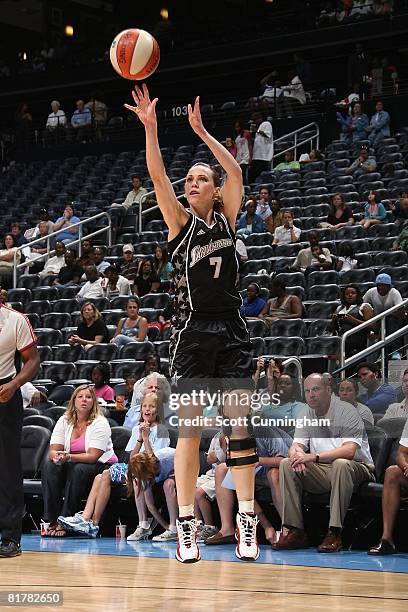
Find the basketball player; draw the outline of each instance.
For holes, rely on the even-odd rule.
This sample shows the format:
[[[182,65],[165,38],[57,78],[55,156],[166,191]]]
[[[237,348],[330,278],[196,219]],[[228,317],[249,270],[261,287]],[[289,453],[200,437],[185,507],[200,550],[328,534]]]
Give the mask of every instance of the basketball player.
[[[254,561],[260,556],[256,536],[257,519],[254,513],[254,464],[257,460],[255,440],[247,417],[252,388],[250,380],[252,365],[248,330],[238,311],[241,301],[236,285],[238,265],[236,256],[234,230],[243,190],[241,169],[229,152],[207,132],[202,123],[198,96],[193,107],[188,105],[188,119],[193,130],[209,148],[227,175],[222,188],[222,213],[214,210],[221,197],[220,180],[218,173],[205,163],[194,164],[188,172],[185,184],[185,195],[189,205],[188,211],[178,201],[164,167],[158,142],[156,111],[157,98],[151,101],[147,87],[143,84],[143,91],[137,85],[132,93],[135,106],[124,105],[138,116],[145,128],[147,165],[159,206],[169,230],[168,241],[174,269],[174,283],[176,298],[176,332],[171,342],[170,355],[170,373],[180,389],[196,389],[197,379],[201,379],[201,389],[206,387],[205,379],[222,379],[229,382],[222,388],[235,392],[224,401],[223,412],[227,441],[227,464],[231,467],[239,503],[236,536],[237,540],[236,555],[241,559]],[[179,507],[177,559],[182,562],[195,562],[201,558],[196,541],[196,523],[194,517],[194,500],[196,480],[199,472],[199,450],[201,428],[183,428],[183,419],[202,415],[202,407],[191,402],[190,407],[179,409],[179,435],[175,459],[175,472]]]
[[[23,406],[20,388],[25,382],[33,379],[38,370],[40,361],[36,346],[36,338],[28,319],[22,314],[6,306],[0,300],[0,530],[1,534],[0,557],[14,557],[21,554],[20,544],[24,503],[21,458],[21,438],[23,414]],[[16,373],[15,360],[16,351],[19,352],[24,362],[24,366],[20,372]]]

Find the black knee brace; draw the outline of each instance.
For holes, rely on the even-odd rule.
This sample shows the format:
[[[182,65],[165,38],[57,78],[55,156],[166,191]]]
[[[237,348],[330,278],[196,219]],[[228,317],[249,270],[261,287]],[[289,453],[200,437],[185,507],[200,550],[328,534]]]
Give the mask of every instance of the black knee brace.
[[[257,463],[258,459],[255,437],[236,440],[232,440],[226,437],[227,446],[226,455],[226,465],[229,467],[240,467]],[[236,452],[244,450],[250,450],[254,451],[251,455],[247,455],[235,457],[231,457],[231,452]]]

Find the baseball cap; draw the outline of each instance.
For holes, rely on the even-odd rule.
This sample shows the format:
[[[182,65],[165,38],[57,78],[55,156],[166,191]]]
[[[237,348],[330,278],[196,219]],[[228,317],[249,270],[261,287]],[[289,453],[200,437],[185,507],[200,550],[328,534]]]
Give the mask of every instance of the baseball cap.
[[[134,253],[134,248],[132,244],[125,244],[123,247],[123,253],[127,252],[131,251],[130,252]]]
[[[390,285],[392,284],[392,280],[390,275],[385,273],[380,273],[382,274],[377,275],[376,280],[375,279],[376,284],[381,284]]]

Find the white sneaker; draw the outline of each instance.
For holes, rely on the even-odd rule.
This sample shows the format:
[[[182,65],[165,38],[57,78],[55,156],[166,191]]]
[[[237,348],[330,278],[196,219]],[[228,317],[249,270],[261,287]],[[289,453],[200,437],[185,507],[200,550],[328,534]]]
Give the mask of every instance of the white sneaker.
[[[177,532],[175,532],[169,529],[168,529],[159,535],[154,536],[151,541],[160,542],[173,541],[177,540]]]
[[[214,535],[218,532],[218,528],[210,525],[206,525],[202,524],[198,529],[197,540],[200,543],[205,543],[206,539]]]
[[[77,532],[84,534],[88,534],[88,521],[83,518],[83,512],[79,512],[72,516],[65,517],[59,516],[57,520],[59,524],[67,530]]]
[[[238,558],[245,561],[254,561],[258,559],[259,555],[259,547],[257,541],[257,536],[256,532],[257,528],[258,520],[257,516],[251,514],[238,512],[236,519],[236,530],[235,535],[237,542],[235,553]]]
[[[183,563],[193,563],[199,561],[201,558],[199,549],[197,545],[197,524],[195,519],[181,521],[176,519],[177,535],[178,542],[176,552],[176,559]]]
[[[152,534],[155,527],[156,527],[157,523],[155,520],[152,520],[148,528],[144,528],[139,525],[134,532],[127,537],[127,541],[131,541],[146,540]]]

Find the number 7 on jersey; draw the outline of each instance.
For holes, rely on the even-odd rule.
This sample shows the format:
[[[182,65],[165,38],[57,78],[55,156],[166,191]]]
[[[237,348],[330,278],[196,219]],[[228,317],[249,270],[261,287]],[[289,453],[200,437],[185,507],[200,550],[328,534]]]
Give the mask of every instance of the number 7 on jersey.
[[[211,257],[209,258],[209,262],[211,266],[215,266],[214,274],[213,277],[214,279],[219,278],[222,262],[222,256],[219,256],[215,257]]]

